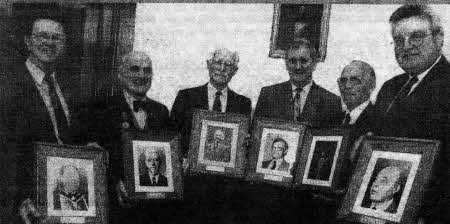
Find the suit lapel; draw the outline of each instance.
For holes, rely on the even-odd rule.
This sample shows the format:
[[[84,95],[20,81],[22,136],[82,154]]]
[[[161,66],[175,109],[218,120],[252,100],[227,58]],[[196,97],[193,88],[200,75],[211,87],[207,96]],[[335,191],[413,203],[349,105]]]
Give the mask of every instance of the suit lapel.
[[[209,108],[208,99],[208,95],[207,84],[203,85],[205,86],[202,86],[198,89],[199,105],[201,109],[208,110]]]
[[[238,107],[234,104],[237,102],[237,94],[229,88],[228,87],[227,100],[227,104],[225,113],[226,112],[238,112],[234,110],[236,109],[234,108]]]
[[[114,105],[119,105],[119,110],[121,115],[120,115],[123,122],[128,122],[130,126],[129,128],[134,129],[136,129],[138,126],[137,121],[132,110],[126,101],[126,100],[122,93],[117,99],[117,103]]]
[[[284,103],[285,105],[281,107],[283,110],[278,112],[285,113],[287,119],[288,117],[290,121],[294,119],[294,110],[293,97],[292,86],[289,80],[288,82],[283,83],[281,87],[280,97],[280,104]]]
[[[311,118],[315,113],[316,108],[313,106],[316,105],[316,101],[318,98],[318,87],[313,81],[309,92],[306,98],[306,101],[304,105],[302,113],[300,115],[302,121],[308,122],[312,122],[311,119]]]

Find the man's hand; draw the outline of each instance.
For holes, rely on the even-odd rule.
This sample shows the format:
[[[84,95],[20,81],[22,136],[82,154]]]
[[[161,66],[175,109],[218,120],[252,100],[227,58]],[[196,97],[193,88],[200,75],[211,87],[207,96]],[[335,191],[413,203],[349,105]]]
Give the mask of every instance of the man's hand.
[[[23,201],[19,207],[19,214],[21,218],[25,224],[31,224],[30,217],[31,216],[37,218],[38,218],[41,216],[39,212],[37,210],[32,201],[29,198],[24,201]]]
[[[116,186],[116,191],[118,198],[118,202],[121,207],[131,207],[129,196],[124,184],[124,183],[121,179],[118,184]]]

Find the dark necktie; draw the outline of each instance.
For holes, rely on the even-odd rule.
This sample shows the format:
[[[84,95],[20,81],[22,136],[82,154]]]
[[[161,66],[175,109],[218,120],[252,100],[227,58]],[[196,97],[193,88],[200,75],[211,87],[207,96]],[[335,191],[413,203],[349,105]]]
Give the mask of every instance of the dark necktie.
[[[53,78],[50,74],[46,74],[44,78],[46,82],[48,87],[51,104],[53,108],[55,116],[58,131],[60,140],[64,143],[69,139],[67,139],[68,123],[66,117],[66,116],[62,107],[61,102],[57,94]]]
[[[418,80],[417,76],[411,76],[407,83],[406,83],[400,91],[397,96],[397,100],[400,101],[404,100],[408,95],[410,92],[413,85],[418,82]]]
[[[350,117],[350,113],[346,112],[345,116],[343,120],[343,123],[341,124],[345,125],[349,125],[350,123],[351,118]]]
[[[277,163],[274,159],[271,169],[274,170],[276,169],[276,164],[277,166],[276,162]]]
[[[145,108],[145,101],[143,100],[135,100],[133,103],[133,108],[134,112],[138,112],[140,108],[141,109],[144,110]]]
[[[299,121],[301,112],[301,98],[300,93],[302,90],[302,88],[299,88],[299,87],[294,90],[295,91],[295,95],[293,100],[294,104],[294,119],[295,121]]]
[[[152,184],[155,185],[156,185],[156,177],[154,175],[152,178]]]
[[[220,97],[222,94],[222,92],[221,91],[217,91],[215,95],[215,99],[213,105],[213,111],[221,112],[222,111],[222,107],[220,99]]]

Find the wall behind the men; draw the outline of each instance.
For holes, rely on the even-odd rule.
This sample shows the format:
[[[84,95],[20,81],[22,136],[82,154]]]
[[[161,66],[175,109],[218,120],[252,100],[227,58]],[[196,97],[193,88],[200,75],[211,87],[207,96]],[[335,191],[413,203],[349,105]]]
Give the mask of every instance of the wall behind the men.
[[[217,47],[225,47],[239,51],[240,57],[239,69],[229,86],[237,92],[251,98],[254,107],[262,87],[288,80],[288,75],[283,60],[268,58],[273,12],[273,4],[146,4],[137,4],[134,49],[146,51],[152,57],[155,76],[152,88],[147,95],[171,107],[179,89],[201,85],[207,82],[209,77],[206,68],[206,60],[209,52]],[[388,18],[399,5],[332,5],[328,41],[328,46],[326,60],[318,65],[313,77],[318,84],[339,95],[336,80],[344,66],[354,59],[363,60],[371,64],[375,69],[377,76],[377,88],[374,93],[374,97],[383,83],[393,76],[402,72],[395,61],[390,33]],[[450,36],[448,28],[450,24],[450,5],[433,6],[441,17],[446,37],[444,48],[444,55],[450,55]]]

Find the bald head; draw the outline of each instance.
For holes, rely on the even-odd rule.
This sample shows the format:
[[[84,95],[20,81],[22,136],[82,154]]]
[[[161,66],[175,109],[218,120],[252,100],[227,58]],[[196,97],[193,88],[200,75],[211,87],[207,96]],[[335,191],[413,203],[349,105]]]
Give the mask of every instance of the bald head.
[[[366,101],[370,99],[370,96],[375,87],[376,83],[376,78],[375,73],[373,67],[369,64],[363,61],[354,60],[348,65],[344,68],[338,81],[339,88],[341,93],[342,100],[345,103],[349,110],[352,110]]]
[[[121,85],[124,90],[137,99],[145,97],[146,93],[150,89],[153,75],[152,62],[149,56],[145,52],[139,51],[133,51],[123,56],[121,64],[119,68],[119,75],[118,77]]]

